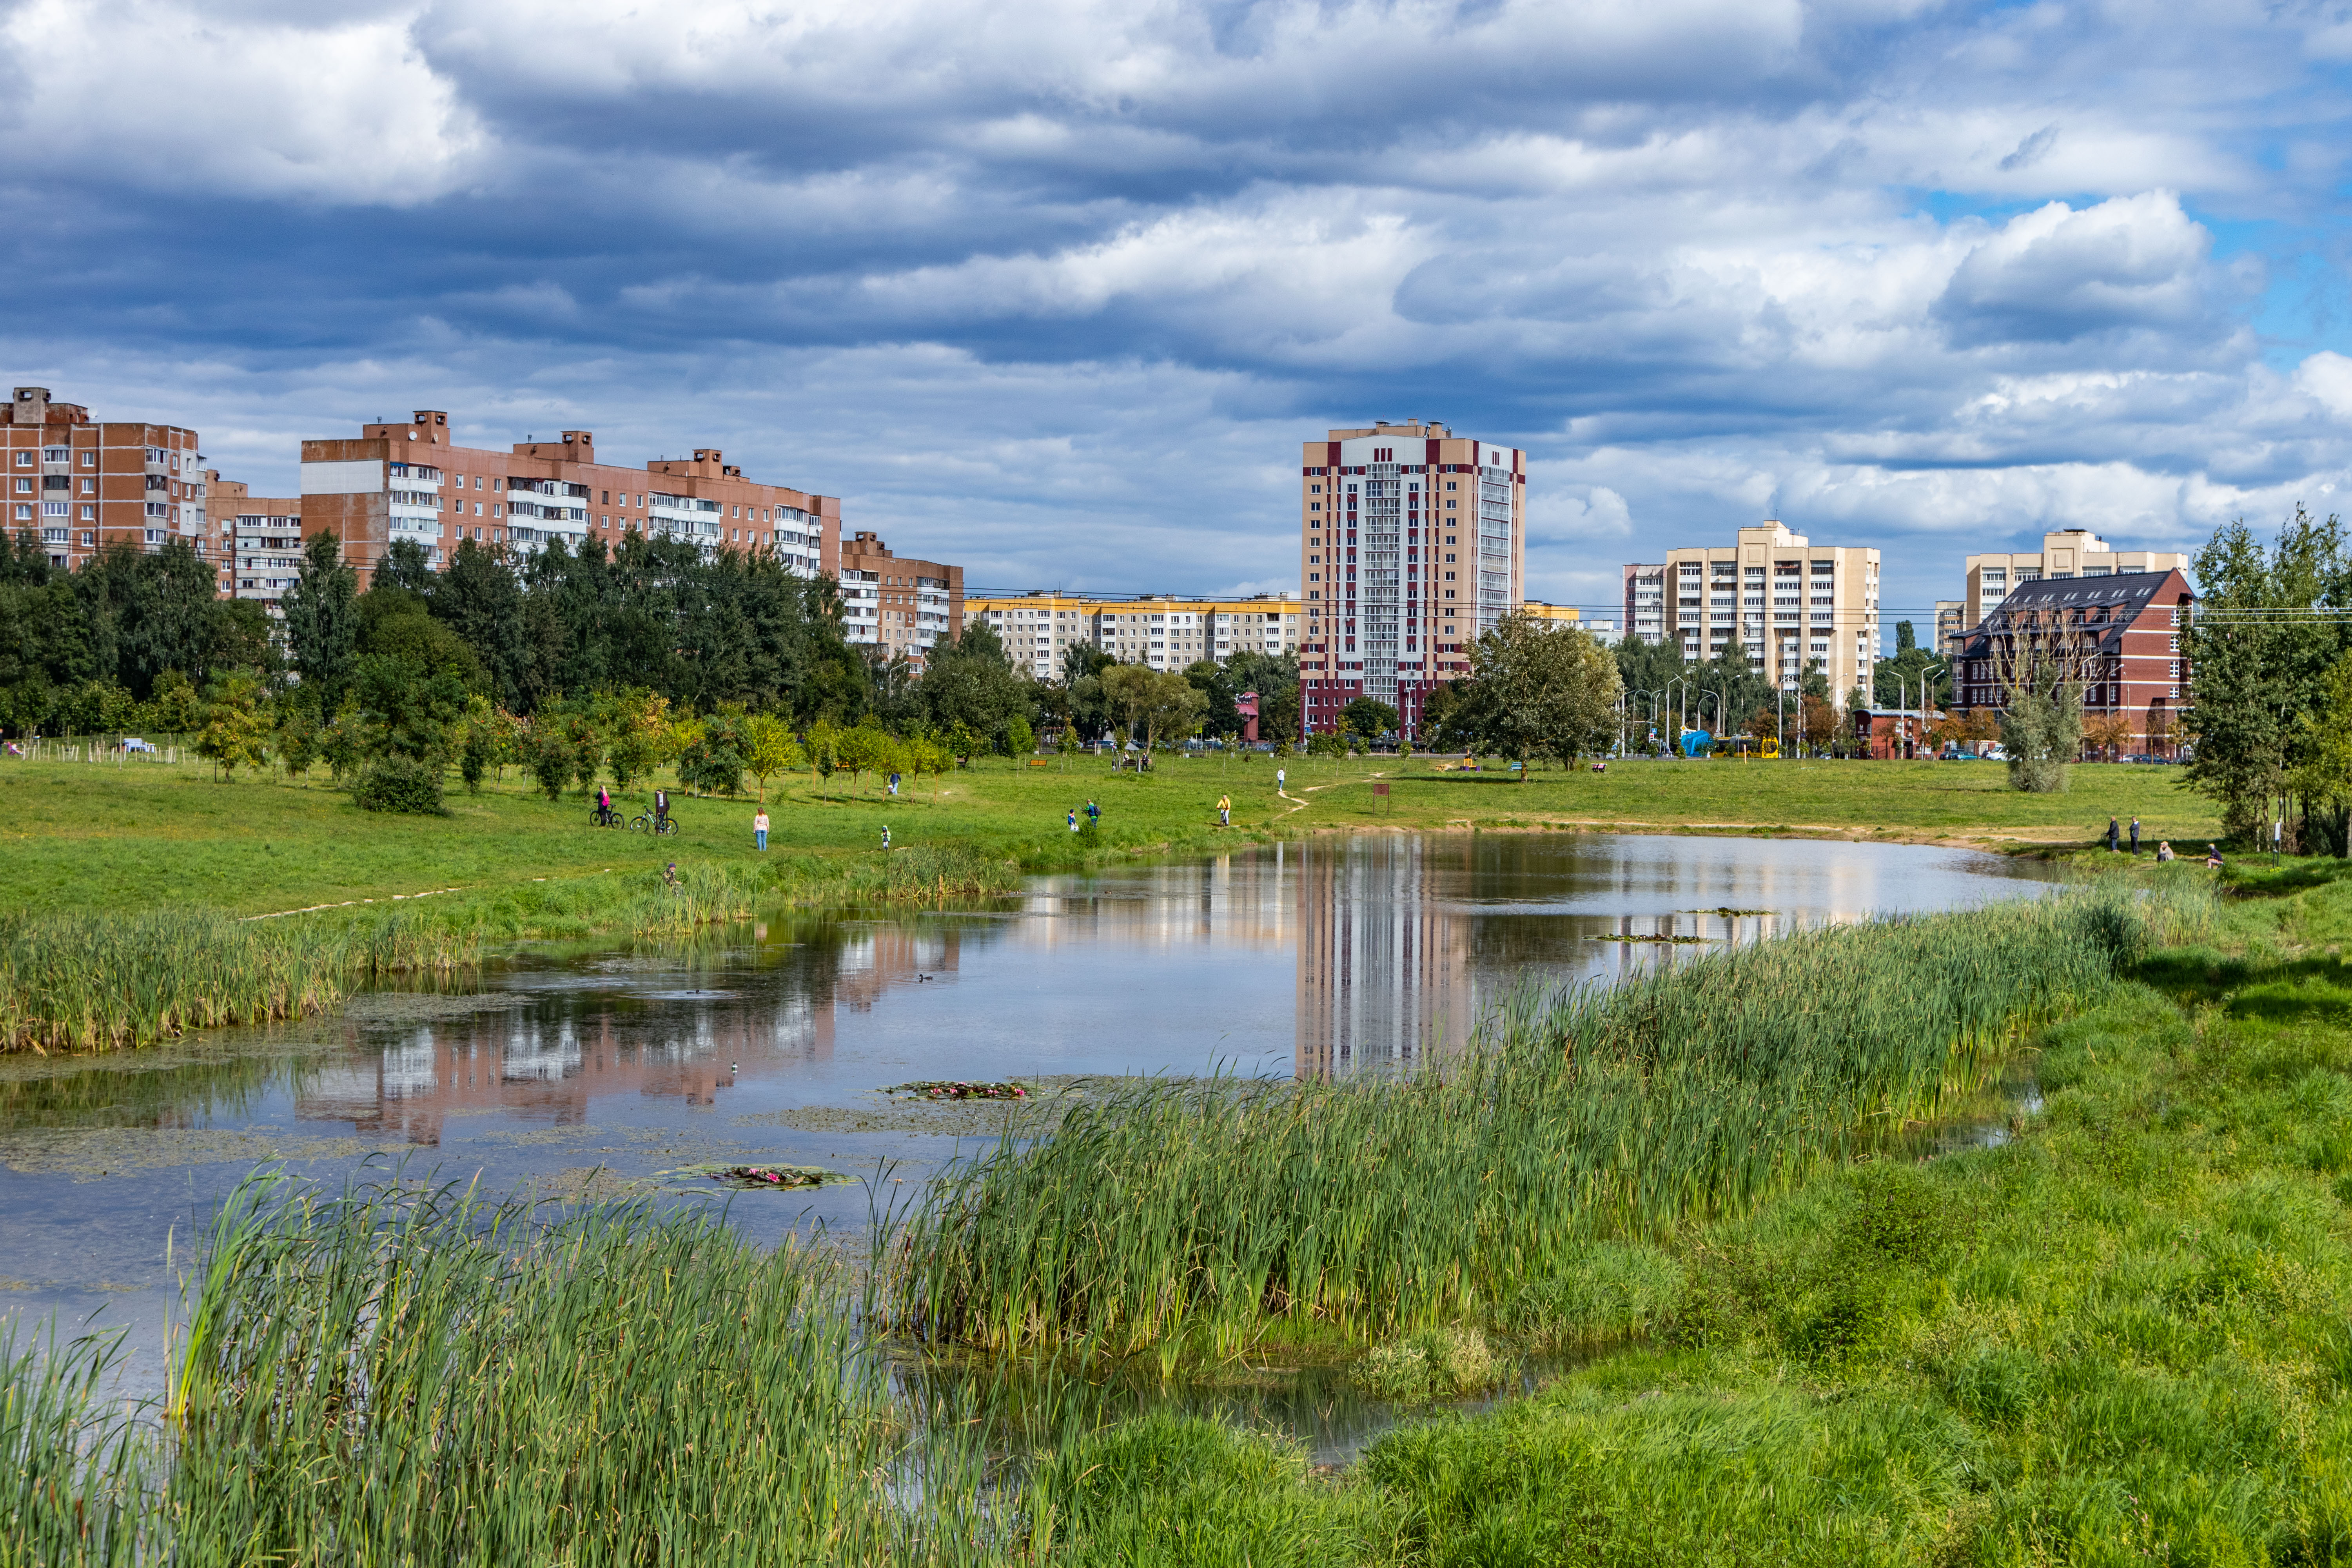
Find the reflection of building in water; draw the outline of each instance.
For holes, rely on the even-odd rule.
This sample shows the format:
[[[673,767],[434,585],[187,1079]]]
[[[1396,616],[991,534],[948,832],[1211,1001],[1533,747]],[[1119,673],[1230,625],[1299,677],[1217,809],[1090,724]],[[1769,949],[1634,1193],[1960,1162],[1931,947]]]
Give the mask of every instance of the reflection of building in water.
[[[1463,838],[1396,836],[1326,843],[1311,840],[1297,852],[1297,886],[1299,939],[1297,991],[1297,1071],[1302,1077],[1419,1058],[1427,1052],[1461,1045],[1477,1017],[1470,956],[1470,921],[1440,897],[1440,879],[1462,879],[1473,841]]]
[[[1024,912],[1040,918],[1021,922],[1019,940],[1030,947],[1094,949],[1113,933],[1125,952],[1171,952],[1214,945],[1276,951],[1288,944],[1293,933],[1294,901],[1286,885],[1296,851],[1278,843],[1269,851],[1145,868],[1137,875],[1114,878],[1075,876],[1039,878],[1024,904]]]
[[[479,1010],[398,1028],[347,1022],[348,1058],[302,1073],[296,1110],[304,1119],[349,1121],[359,1131],[437,1146],[448,1115],[495,1113],[560,1125],[584,1125],[592,1099],[632,1092],[710,1107],[741,1066],[831,1058],[836,1006],[866,1011],[887,988],[956,971],[963,934],[950,923],[936,929],[875,923],[794,930],[772,945],[759,926],[752,949],[719,968],[660,972],[661,989],[629,984],[656,972],[629,970],[606,985],[517,990],[484,994]]]

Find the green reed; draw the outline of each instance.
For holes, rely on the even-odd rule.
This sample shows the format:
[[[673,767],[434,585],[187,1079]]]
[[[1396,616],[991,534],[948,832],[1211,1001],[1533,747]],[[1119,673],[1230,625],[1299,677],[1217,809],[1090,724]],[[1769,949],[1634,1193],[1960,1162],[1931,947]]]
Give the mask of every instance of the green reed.
[[[1363,1337],[1488,1311],[1522,1281],[1547,1277],[1595,1238],[1640,1237],[1746,1208],[1991,1082],[2024,1029],[2093,1000],[2171,914],[2105,891],[1811,931],[1665,965],[1615,985],[1516,996],[1453,1061],[1413,1079],[1294,1084],[1244,1081],[1145,1085],[1071,1114],[1050,1139],[1005,1139],[943,1173],[909,1224],[889,1311],[893,1324],[918,1336],[998,1350],[1078,1342],[1114,1352],[1230,1353],[1289,1322]]]
[[[120,1334],[89,1335],[60,1343],[52,1331],[44,1343],[20,1345],[20,1326],[14,1322],[0,1328],[0,1564],[109,1564],[133,1562],[137,1538],[135,1523],[148,1449],[131,1410],[109,1399],[103,1387],[117,1369]]]
[[[323,1198],[265,1176],[242,1187],[215,1221],[160,1413],[159,1479],[141,1532],[176,1563],[948,1563],[976,1561],[992,1543],[976,1463],[951,1420],[926,1422],[919,1437],[858,1325],[859,1300],[838,1260],[818,1249],[746,1243],[715,1210],[662,1214],[642,1205],[566,1212],[551,1219],[522,1204],[484,1205],[458,1189],[403,1184]]]
[[[477,961],[478,942],[406,912],[335,923],[306,920],[244,920],[211,911],[157,911],[129,915],[21,914],[0,917],[0,1049],[81,1050],[136,1047],[197,1028],[298,1017],[337,1004],[354,987],[394,974],[456,972]]]

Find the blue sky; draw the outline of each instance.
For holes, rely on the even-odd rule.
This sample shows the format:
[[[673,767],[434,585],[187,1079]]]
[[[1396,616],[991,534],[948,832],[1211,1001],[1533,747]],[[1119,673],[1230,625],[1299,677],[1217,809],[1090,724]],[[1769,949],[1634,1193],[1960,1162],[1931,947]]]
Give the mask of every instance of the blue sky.
[[[2352,470],[2352,332],[2344,191],[2352,5],[1605,0],[1439,4],[698,0],[340,4],[337,0],[17,0],[0,14],[0,247],[13,281],[0,338],[6,372],[102,414],[192,424],[224,472],[285,493],[301,438],[432,405],[477,445],[583,426],[629,461],[717,444],[755,477],[842,495],[845,520],[908,552],[963,562],[975,586],[1230,592],[1295,585],[1296,445],[1333,425],[1428,416],[1531,451],[1529,591],[1565,603],[1607,603],[1619,565],[1774,514],[1820,542],[1881,547],[1895,607],[1957,595],[1961,556],[2088,525],[2117,542],[2193,549],[2221,521],[2333,508]]]

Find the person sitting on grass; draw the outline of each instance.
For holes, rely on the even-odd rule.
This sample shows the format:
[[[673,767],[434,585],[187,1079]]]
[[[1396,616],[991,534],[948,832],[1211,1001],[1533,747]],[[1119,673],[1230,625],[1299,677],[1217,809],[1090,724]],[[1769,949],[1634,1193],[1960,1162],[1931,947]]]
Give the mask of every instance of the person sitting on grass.
[[[2168,841],[2159,841],[2156,858],[2159,863],[2168,863],[2176,859],[2176,854]]]

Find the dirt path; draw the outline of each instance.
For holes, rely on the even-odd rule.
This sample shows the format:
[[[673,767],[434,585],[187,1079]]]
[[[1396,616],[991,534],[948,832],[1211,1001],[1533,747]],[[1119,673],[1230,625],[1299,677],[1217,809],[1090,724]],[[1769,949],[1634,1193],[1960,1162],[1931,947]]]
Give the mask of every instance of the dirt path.
[[[1279,797],[1291,803],[1286,816],[1304,809],[1310,804],[1304,796],[1323,790],[1364,780],[1339,780],[1328,784],[1303,788],[1300,796],[1294,797],[1278,786],[1277,793]],[[1366,774],[1366,779],[1376,779],[1385,776],[1385,770]]]

